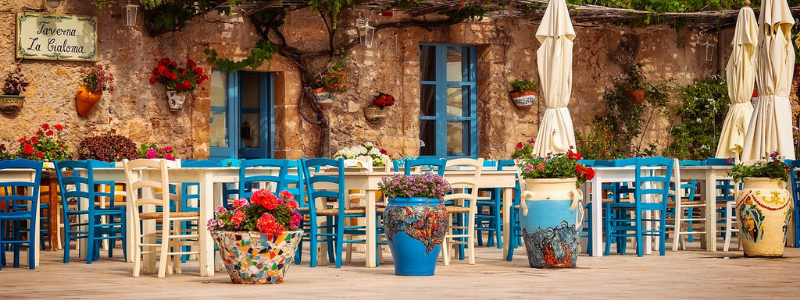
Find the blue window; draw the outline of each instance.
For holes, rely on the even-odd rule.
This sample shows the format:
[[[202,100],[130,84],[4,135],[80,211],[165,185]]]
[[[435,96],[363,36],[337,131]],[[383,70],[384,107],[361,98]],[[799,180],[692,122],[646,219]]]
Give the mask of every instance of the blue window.
[[[220,160],[226,158],[270,158],[274,156],[274,129],[273,90],[273,77],[270,73],[248,72],[240,72],[232,73],[212,69],[211,84],[210,132],[209,159]]]
[[[477,157],[478,142],[477,133],[477,87],[476,64],[476,46],[440,44],[420,44],[420,131],[419,135],[420,143],[419,156],[446,157]]]

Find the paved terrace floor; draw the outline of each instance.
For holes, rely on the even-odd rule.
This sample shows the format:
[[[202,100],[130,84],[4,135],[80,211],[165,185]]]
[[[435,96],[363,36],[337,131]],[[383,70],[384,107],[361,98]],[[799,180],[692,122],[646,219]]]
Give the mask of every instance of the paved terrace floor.
[[[62,251],[42,251],[41,267],[35,269],[3,267],[0,273],[0,299],[55,298],[89,299],[93,298],[118,299],[209,299],[255,297],[266,299],[277,296],[288,299],[320,299],[327,298],[376,299],[633,299],[800,299],[800,249],[787,247],[783,259],[744,258],[742,252],[667,251],[666,256],[649,255],[639,258],[632,249],[626,254],[597,258],[580,254],[577,268],[554,270],[529,268],[523,248],[517,248],[513,262],[500,261],[500,249],[476,247],[477,265],[468,265],[465,261],[453,260],[450,266],[437,265],[436,275],[427,277],[407,277],[394,275],[390,254],[385,259],[389,261],[374,269],[364,268],[364,254],[354,254],[352,262],[336,270],[332,265],[309,268],[307,260],[299,265],[292,265],[282,285],[233,285],[224,271],[211,278],[200,277],[197,263],[191,261],[184,265],[184,274],[169,275],[163,280],[147,273],[138,278],[131,277],[132,266],[118,258],[109,259],[104,256],[98,261],[88,265],[77,260],[77,253],[69,264],[62,263]]]

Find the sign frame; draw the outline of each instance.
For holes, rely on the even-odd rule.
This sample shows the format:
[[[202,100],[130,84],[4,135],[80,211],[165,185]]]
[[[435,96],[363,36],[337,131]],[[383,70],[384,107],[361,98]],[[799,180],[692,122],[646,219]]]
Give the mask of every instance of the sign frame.
[[[29,12],[20,12],[16,14],[15,35],[15,55],[16,59],[31,59],[42,60],[69,61],[98,62],[97,49],[98,42],[97,29],[98,22],[96,16],[80,15],[52,14]],[[31,17],[50,19],[56,22],[61,22],[64,20],[74,20],[80,22],[88,22],[88,26],[92,29],[93,37],[93,43],[94,49],[92,49],[85,55],[67,55],[61,52],[49,52],[46,54],[36,54],[27,52],[21,40],[22,36],[21,32],[22,28],[22,23],[28,18],[33,18]]]

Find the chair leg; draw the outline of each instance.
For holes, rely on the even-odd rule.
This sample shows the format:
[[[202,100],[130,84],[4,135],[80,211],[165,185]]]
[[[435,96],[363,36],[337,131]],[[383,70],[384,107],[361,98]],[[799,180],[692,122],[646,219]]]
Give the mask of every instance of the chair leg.
[[[678,200],[676,196],[676,205],[674,209],[674,225],[673,252],[677,251],[680,243],[681,229],[681,221],[680,221],[682,214],[682,209],[679,198]]]
[[[643,226],[642,221],[641,222],[642,216],[641,215],[642,211],[636,211],[636,246],[637,256],[642,257],[643,255],[643,241],[642,230]]]
[[[469,264],[474,265],[475,263],[474,240],[475,232],[474,228],[475,226],[475,222],[474,213],[467,215],[468,223],[467,232],[465,233],[469,236],[465,239],[468,245]]]
[[[162,231],[160,251],[160,256],[158,272],[158,278],[165,278],[166,274],[168,256],[169,248],[169,237],[168,239],[169,231],[169,220],[162,226]]]
[[[336,231],[335,262],[335,266],[337,269],[341,267],[343,260],[343,256],[344,232],[345,222],[344,217],[340,215],[336,217],[337,222],[336,227]]]
[[[451,238],[448,236],[451,236],[453,232],[452,225],[453,221],[452,223],[453,214],[449,214],[447,217],[448,226],[447,227],[447,232],[443,241],[442,248],[443,261],[445,266],[449,266],[450,255],[449,251],[451,244]]]

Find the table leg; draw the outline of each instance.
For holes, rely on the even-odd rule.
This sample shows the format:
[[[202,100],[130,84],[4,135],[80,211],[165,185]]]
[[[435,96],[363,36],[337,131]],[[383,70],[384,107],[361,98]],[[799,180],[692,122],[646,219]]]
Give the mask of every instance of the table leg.
[[[377,266],[376,259],[377,248],[376,245],[377,238],[376,231],[377,226],[375,217],[376,213],[376,194],[374,190],[367,190],[366,192],[367,196],[365,225],[366,227],[366,267],[373,268]]]
[[[198,224],[199,244],[199,253],[200,275],[204,277],[214,277],[214,247],[213,240],[210,235],[207,226],[207,220],[213,218],[214,204],[214,190],[212,174],[203,171],[200,183],[199,197],[200,215]]]
[[[49,178],[48,181],[49,196],[48,199],[49,206],[48,213],[48,233],[50,249],[52,251],[56,251],[59,247],[58,226],[58,203],[59,205],[58,196],[58,185],[57,178]]]
[[[592,256],[600,257],[603,256],[603,245],[602,228],[603,224],[602,211],[602,189],[601,182],[599,177],[595,177],[591,182],[591,194],[592,226],[590,234],[592,235],[592,245],[590,245],[592,252]]]
[[[511,242],[512,222],[511,217],[511,206],[513,203],[513,192],[512,188],[503,188],[503,212],[502,219],[503,225],[502,229],[503,239],[503,244],[502,259],[507,260],[509,251],[514,251],[509,246]]]
[[[716,172],[710,171],[707,176],[706,183],[706,206],[705,210],[706,224],[706,231],[705,242],[706,250],[714,252],[716,251],[716,234],[717,230],[716,221]]]

